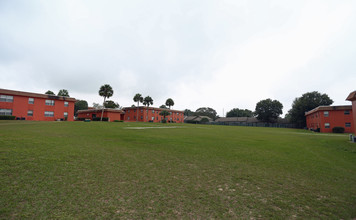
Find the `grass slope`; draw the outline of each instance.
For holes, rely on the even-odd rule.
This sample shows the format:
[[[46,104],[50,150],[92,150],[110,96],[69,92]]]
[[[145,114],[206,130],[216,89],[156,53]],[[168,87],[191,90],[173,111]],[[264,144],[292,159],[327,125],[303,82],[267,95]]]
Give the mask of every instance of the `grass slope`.
[[[356,145],[348,142],[347,135],[330,135],[316,134],[301,130],[268,128],[216,126],[186,125],[171,125],[136,123],[64,122],[16,122],[0,121],[0,177],[1,191],[0,218],[5,219],[32,218],[151,218],[193,218],[197,219],[216,218],[340,218],[347,219],[356,218]],[[127,129],[142,126],[151,127],[148,129]],[[175,127],[170,129],[155,129],[160,126]]]

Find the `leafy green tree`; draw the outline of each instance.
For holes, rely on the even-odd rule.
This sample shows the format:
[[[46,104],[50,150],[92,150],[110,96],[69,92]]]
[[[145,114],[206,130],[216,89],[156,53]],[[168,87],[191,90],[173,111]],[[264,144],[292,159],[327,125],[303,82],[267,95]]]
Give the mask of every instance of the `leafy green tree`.
[[[115,104],[115,102],[111,100],[107,100],[106,102],[105,100],[104,107],[107,108],[115,108],[113,109],[118,108],[121,106],[116,102]]]
[[[143,100],[143,105],[147,106],[147,115],[146,119],[148,119],[148,109],[150,105],[153,105],[153,100],[150,96],[146,96]]]
[[[112,88],[109,84],[105,84],[101,86],[99,90],[99,95],[103,97],[104,97],[103,106],[105,105],[105,101],[107,97],[108,98],[112,96],[114,92]],[[102,112],[100,121],[102,121],[104,110],[104,108],[102,108]]]
[[[158,108],[168,109],[166,105],[162,105]]]
[[[196,113],[188,109],[185,109],[184,112],[184,116],[192,116]]]
[[[174,106],[174,102],[173,99],[169,98],[167,99],[165,104],[167,104],[165,105],[169,107],[169,110],[171,106]]]
[[[201,116],[207,116],[212,119],[215,120],[217,117],[217,112],[213,109],[209,107],[200,107],[202,108],[198,108],[195,112],[194,115]]]
[[[76,117],[77,115],[77,111],[80,110],[84,110],[88,109],[88,105],[87,101],[83,100],[77,100],[74,105],[74,113]]]
[[[296,98],[293,102],[292,107],[289,111],[288,114],[290,118],[291,122],[297,124],[297,126],[302,128],[306,126],[306,123],[305,112],[309,111],[319,106],[328,106],[332,104],[333,100],[329,98],[330,97],[326,94],[322,94],[316,91],[312,91],[314,92],[309,92],[304,94],[300,97]]]
[[[57,95],[58,96],[70,97],[69,94],[68,90],[64,89],[63,89],[59,90],[59,91]]]
[[[283,105],[277,100],[266,99],[260,101],[256,104],[255,113],[255,114],[257,117],[257,119],[262,121],[265,122],[271,123],[275,122],[282,113]]]
[[[55,93],[53,91],[49,90],[46,92],[44,93],[50,95],[55,95]]]
[[[133,99],[136,103],[137,101],[137,114],[136,121],[138,121],[138,117],[139,107],[139,103],[143,103],[143,98],[141,94],[139,93],[137,93],[134,97]]]
[[[166,116],[170,115],[171,113],[166,110],[164,110],[162,111],[158,114],[164,117],[164,122],[166,122]]]
[[[253,117],[253,112],[251,110],[245,109],[233,108],[233,109],[228,112],[227,111],[226,117]]]

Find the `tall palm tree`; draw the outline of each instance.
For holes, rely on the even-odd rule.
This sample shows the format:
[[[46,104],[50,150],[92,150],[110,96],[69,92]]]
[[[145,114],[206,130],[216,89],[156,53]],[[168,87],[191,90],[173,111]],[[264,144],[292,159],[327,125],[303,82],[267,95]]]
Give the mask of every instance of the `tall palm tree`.
[[[171,105],[172,107],[174,105],[174,101],[170,98],[169,97],[166,101],[166,106],[170,107],[168,108],[170,109]]]
[[[148,120],[148,109],[150,105],[153,105],[153,99],[149,96],[147,96],[143,99],[143,103],[146,107],[147,105],[147,117],[146,117]]]
[[[136,121],[138,121],[138,117],[139,105],[140,101],[142,103],[143,102],[143,98],[141,94],[137,93],[134,97],[133,99],[136,103],[137,101],[137,114]]]
[[[101,117],[100,121],[102,121],[104,110],[105,102],[106,98],[108,98],[112,96],[114,92],[112,88],[109,84],[105,84],[101,86],[99,91],[99,95],[103,97],[104,97],[104,99],[102,111]]]

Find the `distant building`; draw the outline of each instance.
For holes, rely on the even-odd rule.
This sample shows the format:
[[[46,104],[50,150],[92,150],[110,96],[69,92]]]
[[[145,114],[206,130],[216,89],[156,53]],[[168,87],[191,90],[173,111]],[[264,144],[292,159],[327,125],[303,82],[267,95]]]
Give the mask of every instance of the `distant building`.
[[[35,93],[25,92],[12,90],[0,89],[0,115],[10,115],[14,116],[18,119],[26,120],[45,121],[65,120],[72,121],[74,120],[74,104],[76,99],[68,97]]]
[[[170,115],[167,115],[166,118],[167,122],[176,123],[183,123],[184,121],[184,113],[183,111],[168,109],[162,108],[148,107],[140,106],[139,108],[135,107],[126,107],[122,109],[125,111],[124,121],[131,122],[139,121],[142,122],[161,122],[164,118],[160,113],[164,110],[170,113]]]
[[[354,131],[353,129],[353,134],[356,135],[356,90],[352,92],[351,92],[347,98],[346,100],[351,101],[352,103],[352,109],[353,123],[354,127],[353,125]]]
[[[102,113],[102,109],[101,109],[89,108],[91,109],[83,110],[78,110],[77,115],[77,119],[85,119],[96,120],[99,118],[101,118]],[[125,112],[119,109],[113,109],[105,108],[103,114],[103,118],[108,118],[108,121],[113,121],[117,120],[121,121],[124,120],[124,116]]]
[[[354,130],[354,126],[352,106],[320,106],[305,113],[306,119],[307,128],[309,129],[316,130],[320,129],[320,132],[330,133],[334,127],[343,127],[346,133],[352,133]]]
[[[187,123],[208,123],[213,121],[210,117],[206,116],[187,116],[184,118],[184,122]]]

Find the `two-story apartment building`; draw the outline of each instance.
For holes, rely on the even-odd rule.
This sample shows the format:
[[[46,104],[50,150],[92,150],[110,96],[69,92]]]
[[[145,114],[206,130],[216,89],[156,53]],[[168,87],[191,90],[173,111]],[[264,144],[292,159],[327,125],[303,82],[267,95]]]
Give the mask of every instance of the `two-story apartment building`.
[[[320,106],[305,113],[306,118],[306,122],[308,129],[312,129],[315,130],[320,129],[320,132],[327,132],[325,133],[332,132],[333,127],[344,127],[346,133],[352,133],[354,130],[354,126],[352,106]]]
[[[167,115],[166,118],[167,122],[179,123],[183,123],[184,121],[184,113],[183,111],[168,109],[162,108],[148,107],[140,106],[139,108],[135,107],[127,107],[123,109],[125,112],[124,121],[128,121],[135,122],[133,121],[148,122],[161,122],[164,118],[165,117],[159,114],[164,110],[170,113],[170,115]]]
[[[351,92],[346,99],[347,100],[352,102],[352,107],[353,117],[354,127],[353,125],[354,131],[353,129],[353,134],[356,135],[356,125],[355,127],[356,121],[356,90],[352,92]]]
[[[74,120],[74,104],[76,99],[68,97],[59,96],[43,94],[26,92],[12,90],[0,89],[0,115],[10,115],[14,116],[18,119],[26,120],[45,121],[65,120],[72,121]]]

